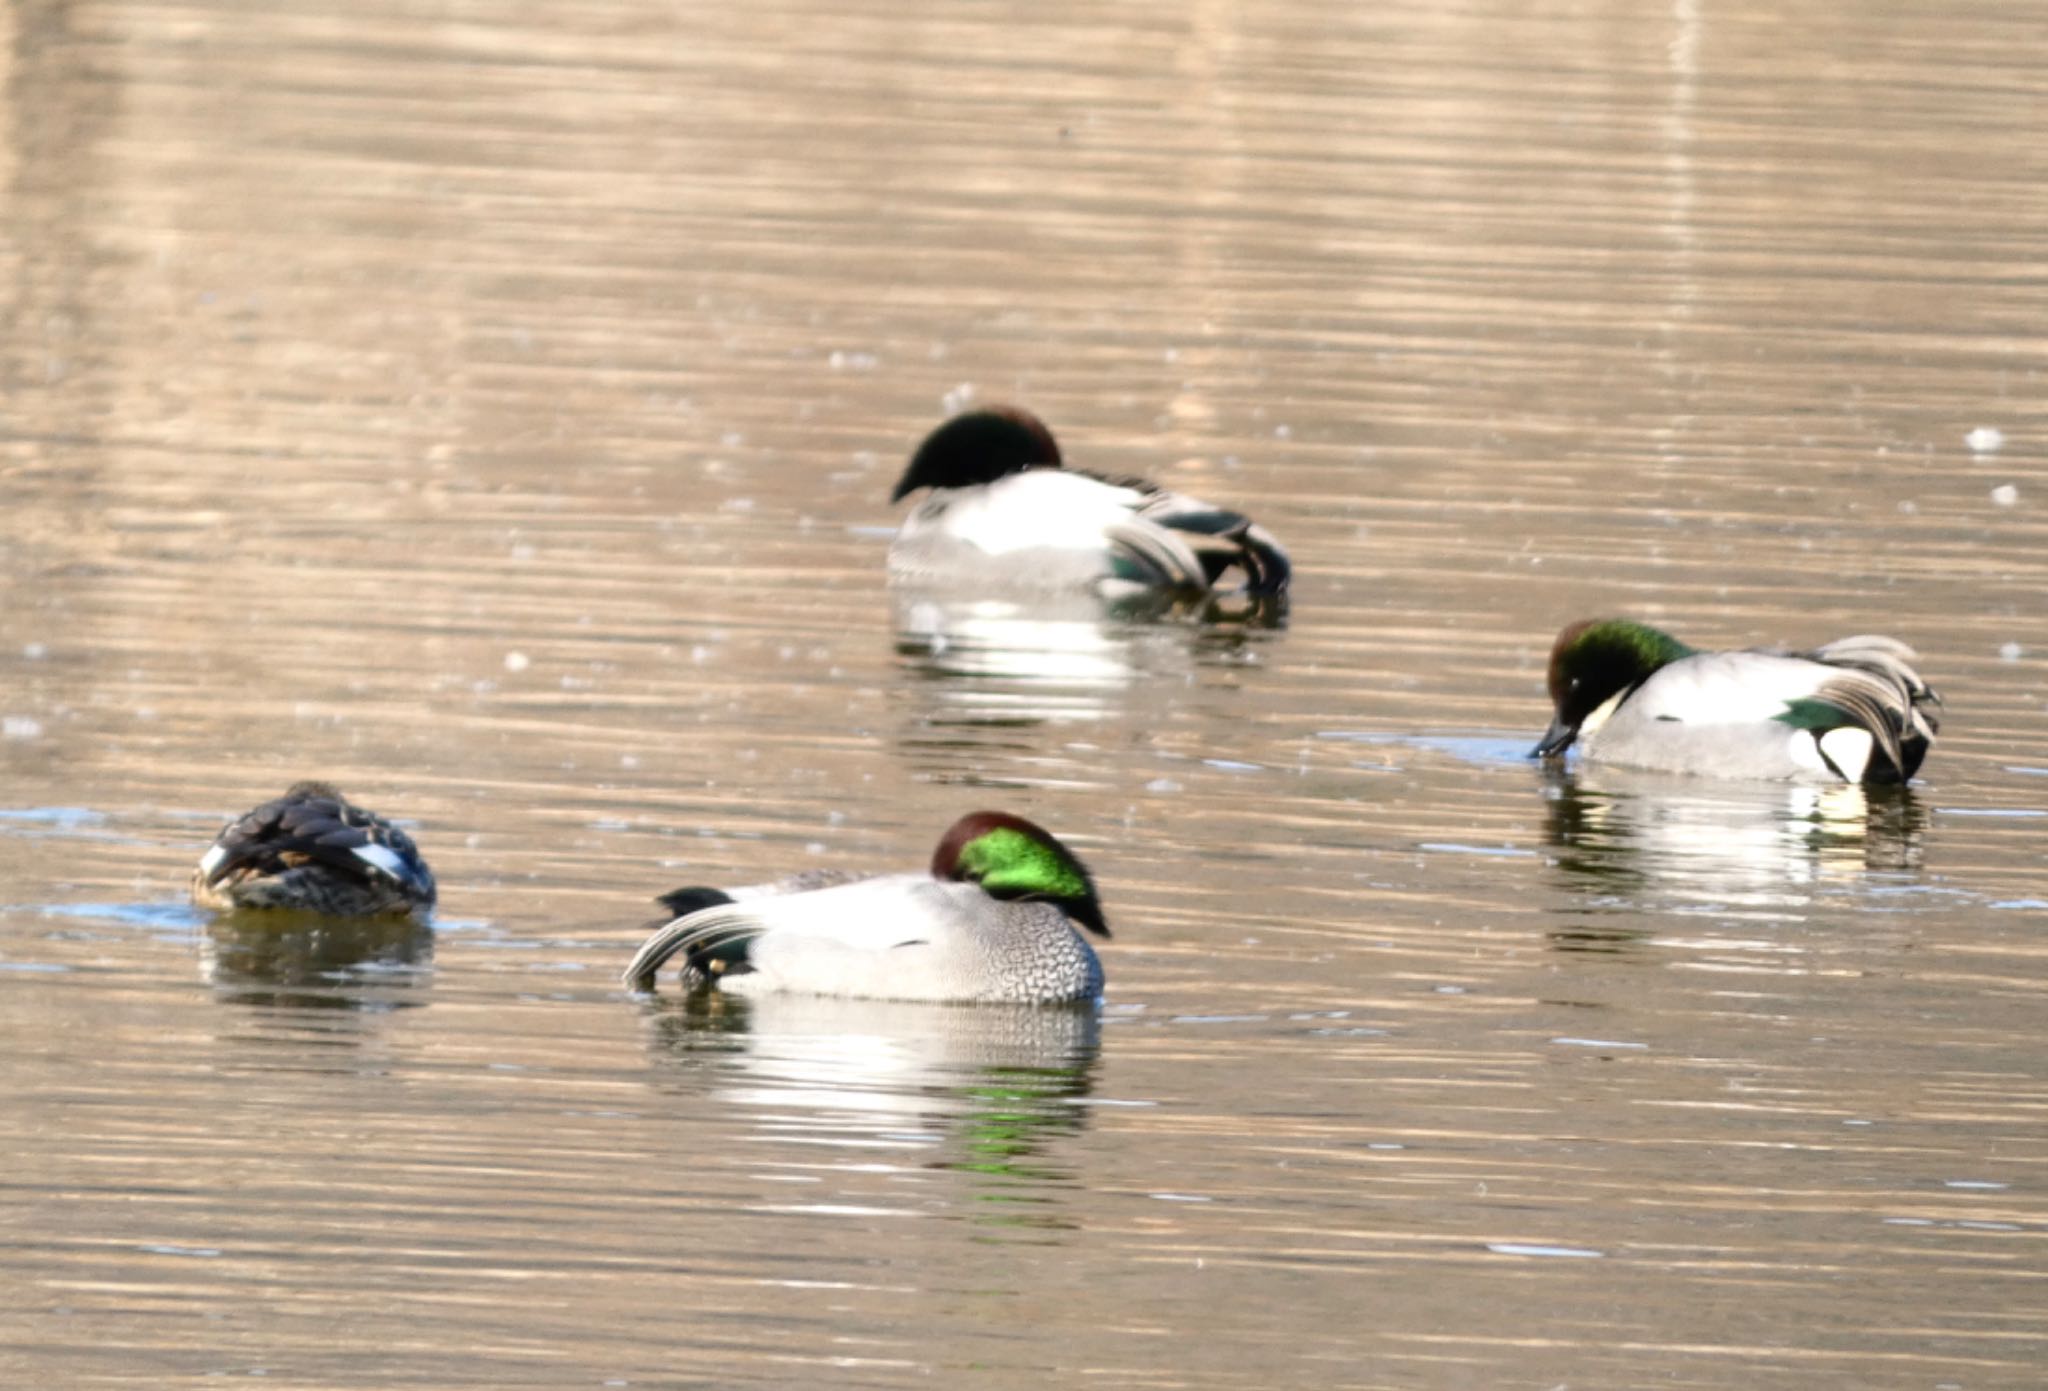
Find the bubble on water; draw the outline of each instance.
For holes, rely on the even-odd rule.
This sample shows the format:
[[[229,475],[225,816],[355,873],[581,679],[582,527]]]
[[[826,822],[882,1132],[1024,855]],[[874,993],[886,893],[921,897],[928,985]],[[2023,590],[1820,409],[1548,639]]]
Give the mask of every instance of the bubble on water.
[[[512,673],[518,673],[527,670],[531,664],[530,659],[524,652],[513,651],[506,654],[503,664],[506,671]]]
[[[1988,453],[1997,451],[2003,446],[2005,439],[2003,432],[1995,427],[1979,426],[1968,432],[1964,438],[1967,446],[1971,451],[1978,453]]]
[[[2002,660],[2009,662],[2014,662],[2020,660],[2024,650],[2021,644],[2016,641],[2007,641],[2000,646],[1999,655]]]
[[[2010,507],[2016,504],[2018,500],[2018,491],[2015,485],[2005,484],[1993,488],[1990,493],[1991,501],[1996,505],[2002,507]]]
[[[47,656],[48,650],[47,646],[40,642],[30,642],[23,645],[21,652],[22,657],[27,660],[40,660]]]

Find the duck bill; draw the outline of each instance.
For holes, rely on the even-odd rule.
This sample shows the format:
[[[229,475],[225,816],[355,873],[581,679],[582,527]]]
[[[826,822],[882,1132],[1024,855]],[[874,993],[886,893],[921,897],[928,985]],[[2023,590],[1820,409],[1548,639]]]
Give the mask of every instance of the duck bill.
[[[1560,758],[1576,738],[1579,732],[1577,726],[1566,723],[1561,717],[1553,720],[1542,739],[1529,753],[1529,758]]]

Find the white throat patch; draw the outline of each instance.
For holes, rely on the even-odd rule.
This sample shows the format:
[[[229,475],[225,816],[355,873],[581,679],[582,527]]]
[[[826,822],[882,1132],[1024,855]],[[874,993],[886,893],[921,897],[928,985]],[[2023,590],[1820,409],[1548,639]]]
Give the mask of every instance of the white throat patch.
[[[1582,740],[1590,738],[1609,720],[1632,689],[1630,688],[1617,693],[1588,714],[1579,726],[1578,737]]]

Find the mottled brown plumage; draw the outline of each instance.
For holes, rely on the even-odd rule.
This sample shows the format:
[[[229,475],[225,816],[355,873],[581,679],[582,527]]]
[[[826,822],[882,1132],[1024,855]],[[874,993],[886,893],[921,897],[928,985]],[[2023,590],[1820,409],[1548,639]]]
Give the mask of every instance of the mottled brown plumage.
[[[192,880],[192,897],[200,906],[224,911],[238,909],[287,909],[340,917],[427,913],[436,901],[434,877],[409,836],[386,819],[348,802],[332,784],[305,780],[227,825],[201,860]]]

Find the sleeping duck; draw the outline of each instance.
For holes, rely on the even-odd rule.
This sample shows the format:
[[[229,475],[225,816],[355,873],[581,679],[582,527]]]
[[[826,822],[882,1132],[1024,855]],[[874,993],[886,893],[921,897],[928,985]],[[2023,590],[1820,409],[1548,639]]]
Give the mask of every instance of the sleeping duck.
[[[436,901],[435,879],[409,836],[384,818],[349,803],[332,784],[304,780],[224,827],[200,861],[192,879],[192,897],[199,906],[218,910],[287,909],[338,917],[363,917],[390,914],[425,915]]]
[[[908,582],[973,577],[1021,586],[1050,589],[1095,586],[1107,592],[1159,591],[1199,596],[1217,590],[1234,573],[1240,589],[1258,596],[1284,592],[1292,573],[1286,554],[1270,534],[1241,514],[1130,478],[1112,478],[1064,467],[1060,449],[1043,421],[1017,407],[997,406],[967,411],[937,428],[921,443],[891,494],[892,502],[925,491],[896,534],[888,556],[891,576]]]
[[[1556,757],[1576,742],[1585,760],[1646,769],[1724,777],[1903,784],[1920,766],[1938,730],[1940,699],[1916,671],[1914,650],[1889,637],[1851,636],[1802,653],[1760,649],[1704,653],[1647,624],[1625,619],[1599,619],[1570,624],[1555,640],[1547,672],[1556,717],[1531,757]]]
[[[865,877],[812,873],[768,885],[726,890],[698,887],[677,890],[659,899],[674,917],[658,925],[624,972],[624,981],[636,990],[651,990],[660,966],[679,953],[684,957],[683,981],[738,994],[785,992],[900,1000],[1042,1004],[1094,1000],[1103,991],[1103,967],[1078,928],[1109,937],[1091,877],[1078,858],[1042,827],[1012,814],[982,810],[960,818],[941,836],[928,871]]]

